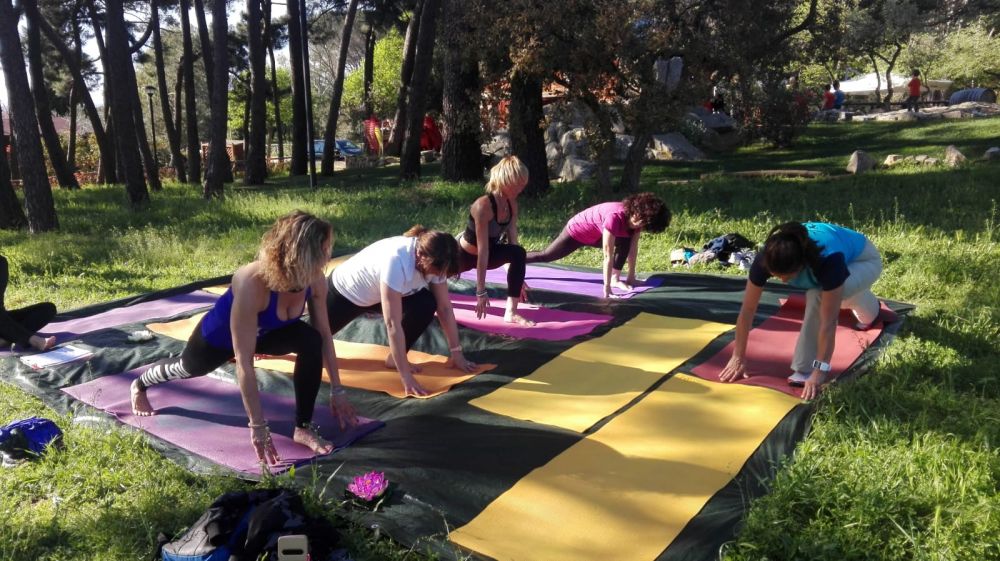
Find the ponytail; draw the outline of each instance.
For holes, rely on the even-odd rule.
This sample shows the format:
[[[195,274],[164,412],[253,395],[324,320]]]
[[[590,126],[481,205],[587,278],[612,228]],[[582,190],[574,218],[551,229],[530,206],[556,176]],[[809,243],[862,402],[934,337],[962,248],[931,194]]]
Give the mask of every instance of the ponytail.
[[[768,236],[763,249],[763,266],[772,274],[789,274],[794,273],[807,266],[814,270],[819,268],[821,247],[809,237],[807,228],[801,222],[788,222],[772,229]]]
[[[406,237],[411,237],[418,238],[424,234],[424,233],[430,231],[422,225],[418,224],[413,226],[402,235]]]

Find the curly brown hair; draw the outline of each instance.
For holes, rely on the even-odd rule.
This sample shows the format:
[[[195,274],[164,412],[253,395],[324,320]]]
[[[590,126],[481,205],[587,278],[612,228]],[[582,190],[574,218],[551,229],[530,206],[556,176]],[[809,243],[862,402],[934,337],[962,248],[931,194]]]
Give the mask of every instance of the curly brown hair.
[[[415,225],[406,232],[404,236],[416,238],[418,248],[422,257],[422,270],[432,269],[445,276],[452,276],[457,274],[459,266],[459,248],[457,240],[450,234],[445,232],[430,230],[421,225]]]
[[[257,257],[260,264],[259,275],[269,289],[280,292],[302,291],[323,268],[329,259],[329,254],[324,247],[327,241],[333,244],[333,230],[329,223],[311,214],[297,210],[278,219],[272,227],[263,235]]]
[[[649,192],[643,192],[629,196],[623,200],[624,209],[628,217],[635,217],[644,231],[655,233],[663,232],[669,225],[672,219],[671,212],[662,199]]]

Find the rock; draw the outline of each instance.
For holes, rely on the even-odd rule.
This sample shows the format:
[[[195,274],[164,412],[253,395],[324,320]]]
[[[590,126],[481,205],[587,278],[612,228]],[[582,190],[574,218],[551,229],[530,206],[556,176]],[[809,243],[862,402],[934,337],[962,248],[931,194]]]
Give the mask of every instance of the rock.
[[[743,136],[738,130],[722,133],[711,129],[707,129],[702,136],[700,144],[706,149],[713,152],[728,152],[736,149],[743,144]]]
[[[699,118],[706,128],[721,133],[729,132],[737,128],[737,122],[729,116],[723,113],[711,113],[697,114],[693,113],[689,115]]]
[[[860,174],[875,169],[875,161],[865,152],[857,149],[851,156],[846,169],[849,173],[856,174]]]
[[[996,160],[1000,159],[1000,147],[991,147],[985,151],[984,155],[984,159],[989,160]]]
[[[486,143],[480,147],[484,155],[490,155],[492,164],[497,163],[504,156],[510,153],[510,140],[509,133],[503,131],[497,133]]]
[[[438,160],[438,154],[433,150],[425,150],[420,152],[421,162],[424,163],[430,163]]]
[[[614,150],[614,156],[615,160],[621,162],[627,159],[629,149],[634,141],[634,136],[623,134],[616,134]]]
[[[586,158],[588,149],[588,143],[586,137],[585,129],[581,127],[576,127],[563,134],[559,142],[564,156],[571,157]]]
[[[559,177],[563,166],[564,156],[562,149],[558,142],[550,142],[546,144],[546,149],[547,165],[550,177]]]
[[[929,156],[925,154],[921,154],[913,157],[914,161],[918,163],[924,163],[928,158],[929,160]]]
[[[545,137],[545,142],[548,143],[553,142],[558,143],[568,129],[567,125],[561,121],[554,121],[546,128]]]
[[[964,111],[960,110],[952,110],[954,111],[949,111],[939,114],[940,118],[947,119],[959,119],[963,118],[967,116]]]
[[[953,145],[949,145],[945,151],[945,160],[948,165],[952,167],[957,166],[966,161],[966,157]]]
[[[838,121],[848,122],[853,121],[854,113],[846,111],[839,111]]]
[[[677,160],[686,161],[703,160],[706,156],[702,151],[691,144],[684,136],[679,133],[669,133],[653,135],[651,146],[647,153],[654,159],[661,160]]]
[[[588,179],[592,177],[596,170],[596,165],[592,162],[583,159],[570,156],[565,158],[560,176],[564,181],[570,181]]]
[[[897,154],[889,154],[883,163],[883,166],[889,167],[901,162],[905,160],[904,156]]]
[[[930,157],[923,161],[924,166],[925,165],[934,166],[941,164],[941,160],[937,158]]]

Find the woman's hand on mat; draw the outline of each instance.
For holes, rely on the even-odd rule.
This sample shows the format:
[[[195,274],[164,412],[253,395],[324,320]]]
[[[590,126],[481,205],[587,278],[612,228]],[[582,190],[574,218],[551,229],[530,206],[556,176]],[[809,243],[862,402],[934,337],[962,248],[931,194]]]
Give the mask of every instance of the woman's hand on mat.
[[[346,394],[342,393],[331,393],[330,400],[330,406],[331,412],[337,420],[342,431],[356,426],[358,422],[356,412],[353,406],[347,399]]]
[[[524,303],[528,302],[530,288],[526,282],[522,283],[522,288],[519,299],[519,303]]]
[[[826,378],[825,374],[818,370],[814,370],[804,384],[802,395],[802,400],[811,400],[819,396]]]
[[[421,397],[428,396],[430,392],[427,390],[415,380],[411,374],[405,373],[407,374],[401,373],[401,380],[403,385],[405,396]]]
[[[475,310],[477,319],[481,319],[487,316],[490,304],[488,295],[484,295],[480,296],[477,295],[476,305]]]
[[[258,460],[269,465],[273,465],[279,463],[281,459],[277,452],[271,436],[270,430],[265,423],[259,426],[251,427],[251,442],[256,452]]]
[[[743,358],[733,354],[726,366],[719,375],[719,379],[724,382],[730,382],[735,381],[741,378],[749,378],[750,376]]]
[[[477,366],[476,364],[466,359],[460,351],[458,351],[452,354],[451,359],[454,367],[466,373],[470,373],[476,370]]]

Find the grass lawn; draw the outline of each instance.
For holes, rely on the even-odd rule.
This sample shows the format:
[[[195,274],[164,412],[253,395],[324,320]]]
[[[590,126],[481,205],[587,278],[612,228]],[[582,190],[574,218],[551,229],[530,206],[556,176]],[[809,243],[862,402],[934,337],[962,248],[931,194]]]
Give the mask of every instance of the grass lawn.
[[[670,248],[699,246],[713,237],[735,230],[759,242],[774,224],[795,218],[834,221],[867,233],[886,258],[886,270],[874,289],[881,296],[918,305],[896,342],[866,376],[823,394],[810,433],[778,475],[769,495],[753,503],[739,539],[724,550],[726,559],[1000,559],[1000,366],[1000,222],[1000,163],[972,162],[960,168],[903,166],[862,176],[807,180],[743,180],[723,177],[677,185],[664,180],[697,178],[702,172],[803,167],[838,174],[854,149],[865,149],[879,160],[890,153],[942,156],[946,145],[955,144],[973,160],[1000,141],[1000,118],[919,124],[875,123],[812,126],[796,147],[786,150],[746,149],[707,162],[650,164],[643,175],[643,187],[664,196],[676,216],[668,232],[643,239],[640,271],[667,271]],[[196,187],[169,184],[144,213],[128,213],[121,187],[55,193],[62,231],[39,236],[0,231],[0,246],[10,262],[12,283],[5,300],[9,308],[46,298],[67,309],[229,273],[253,257],[260,235],[276,217],[298,207],[333,220],[339,248],[356,248],[419,223],[458,232],[481,185],[444,183],[429,169],[424,182],[398,185],[391,170],[350,170],[312,191],[300,180],[277,179],[261,190],[230,190],[223,202],[203,202]],[[229,478],[195,476],[167,461],[131,432],[88,429],[61,418],[68,449],[17,469],[0,471],[0,560],[95,560],[150,559],[158,532],[177,532],[194,519],[220,493],[247,485]],[[541,247],[557,233],[571,213],[604,198],[589,184],[558,184],[542,199],[522,201],[522,242],[529,248]],[[344,524],[354,559],[415,559],[421,556]],[[10,386],[0,385],[0,424],[31,415],[53,416],[52,410]],[[570,256],[568,263],[598,266],[599,252],[589,249]]]

